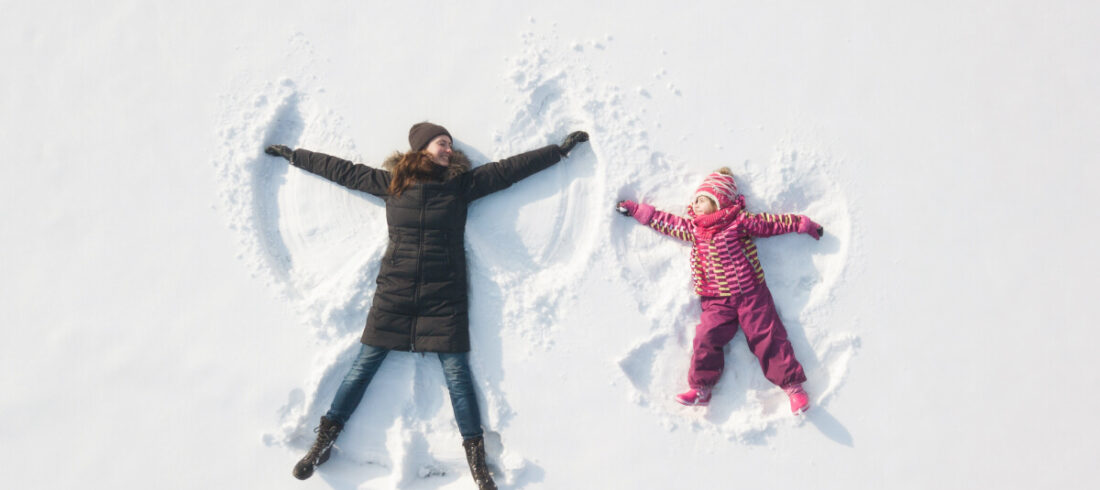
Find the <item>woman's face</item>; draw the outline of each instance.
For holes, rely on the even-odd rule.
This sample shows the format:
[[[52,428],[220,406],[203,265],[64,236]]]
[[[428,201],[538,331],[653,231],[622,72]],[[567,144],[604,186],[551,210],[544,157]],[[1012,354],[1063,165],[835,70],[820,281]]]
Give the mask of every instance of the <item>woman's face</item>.
[[[445,167],[449,166],[449,161],[453,152],[452,141],[450,137],[446,135],[440,135],[431,140],[427,146],[423,151],[429,154],[432,161],[436,164]]]
[[[698,195],[693,203],[693,209],[696,215],[700,216],[712,213],[718,209],[716,205],[709,197],[702,195]]]

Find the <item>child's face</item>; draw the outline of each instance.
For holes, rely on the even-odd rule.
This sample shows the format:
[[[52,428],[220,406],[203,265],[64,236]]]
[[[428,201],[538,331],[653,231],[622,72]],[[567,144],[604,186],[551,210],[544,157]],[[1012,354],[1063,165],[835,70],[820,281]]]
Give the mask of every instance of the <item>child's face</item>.
[[[709,198],[703,195],[698,195],[693,203],[693,210],[696,215],[700,216],[712,213],[717,210],[716,204]]]

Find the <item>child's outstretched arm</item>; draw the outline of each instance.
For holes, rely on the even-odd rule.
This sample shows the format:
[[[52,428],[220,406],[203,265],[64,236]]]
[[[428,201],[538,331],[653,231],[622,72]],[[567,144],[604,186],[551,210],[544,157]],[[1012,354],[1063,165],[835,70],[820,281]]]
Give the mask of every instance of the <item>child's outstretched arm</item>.
[[[695,241],[691,231],[691,222],[684,218],[662,211],[658,211],[651,205],[625,200],[618,203],[616,210],[626,216],[632,216],[639,222],[663,234],[689,242]]]
[[[820,239],[823,234],[823,227],[813,221],[807,216],[794,214],[746,213],[742,223],[745,229],[750,235],[760,237],[767,237],[781,234],[798,232],[809,235],[815,239]]]

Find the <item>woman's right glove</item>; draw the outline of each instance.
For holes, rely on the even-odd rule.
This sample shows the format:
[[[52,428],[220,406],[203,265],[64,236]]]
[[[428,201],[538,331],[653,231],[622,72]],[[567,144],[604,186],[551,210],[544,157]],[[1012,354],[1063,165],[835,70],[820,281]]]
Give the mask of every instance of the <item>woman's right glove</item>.
[[[802,218],[798,228],[798,233],[808,234],[816,240],[819,240],[823,235],[823,227],[804,215]]]
[[[563,157],[568,156],[568,154],[577,144],[588,141],[589,137],[587,133],[583,131],[575,131],[566,136],[566,137],[559,146],[560,153]]]
[[[269,145],[264,151],[266,154],[274,156],[279,156],[284,158],[289,161],[291,161],[293,152],[291,149],[286,146],[282,145]]]
[[[648,225],[652,219],[655,212],[655,208],[647,204],[642,204],[628,200],[624,200],[617,203],[615,210],[625,216],[632,216],[640,223],[644,225]]]

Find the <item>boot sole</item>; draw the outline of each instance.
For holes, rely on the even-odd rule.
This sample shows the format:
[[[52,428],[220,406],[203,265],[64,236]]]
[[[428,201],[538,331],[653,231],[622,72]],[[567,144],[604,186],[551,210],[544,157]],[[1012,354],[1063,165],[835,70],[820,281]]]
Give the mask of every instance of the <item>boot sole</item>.
[[[686,402],[675,397],[675,401],[680,404],[686,406],[699,406],[704,407],[709,405],[709,401],[703,402]]]

